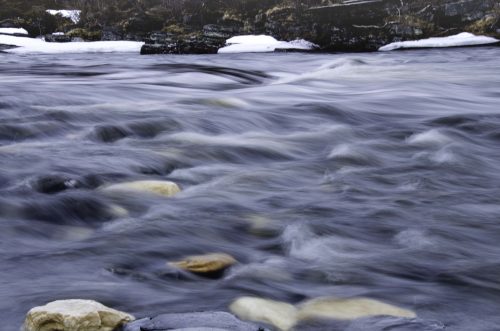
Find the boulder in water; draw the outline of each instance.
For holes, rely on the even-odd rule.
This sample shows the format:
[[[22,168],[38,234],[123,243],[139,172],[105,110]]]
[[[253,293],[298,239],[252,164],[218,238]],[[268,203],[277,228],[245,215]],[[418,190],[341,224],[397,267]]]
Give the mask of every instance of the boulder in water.
[[[415,318],[416,314],[412,311],[397,307],[374,299],[362,298],[343,299],[326,297],[313,299],[296,306],[283,302],[251,297],[241,297],[233,302],[230,306],[230,310],[237,316],[245,320],[268,323],[284,331],[292,329],[300,322],[327,320],[349,321],[361,318],[377,316],[390,316],[404,318]]]
[[[253,297],[240,297],[230,305],[230,309],[237,317],[250,321],[267,323],[276,327],[281,330],[289,330],[297,323],[297,309],[292,305],[288,303]]]
[[[169,181],[155,180],[145,180],[139,181],[127,182],[109,185],[102,188],[103,191],[108,192],[125,192],[129,191],[134,192],[140,192],[151,193],[167,197],[170,197],[180,192],[181,190],[177,184],[173,182]]]
[[[48,305],[33,308],[28,313],[25,320],[24,327],[24,331],[52,331],[56,330],[61,331],[111,331],[122,325],[135,319],[132,315],[112,309],[92,300],[59,300],[46,304]]]
[[[347,299],[335,298],[327,298],[314,299],[301,303],[298,315],[298,319],[302,320],[317,319],[327,319],[352,320],[365,317],[376,316],[389,316],[409,318],[415,318],[416,314],[412,311],[388,304],[377,300],[366,298],[351,298]]]
[[[209,274],[218,273],[223,271],[237,262],[233,257],[227,254],[221,253],[211,253],[211,254],[192,256],[187,257],[180,261],[173,262],[169,262],[168,264],[175,267],[194,273],[199,274]]]

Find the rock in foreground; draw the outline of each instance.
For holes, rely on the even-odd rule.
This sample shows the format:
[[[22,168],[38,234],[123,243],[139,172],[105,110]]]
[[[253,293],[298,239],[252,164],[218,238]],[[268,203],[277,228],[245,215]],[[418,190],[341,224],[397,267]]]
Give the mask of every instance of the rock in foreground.
[[[112,309],[92,300],[60,300],[46,304],[48,305],[33,308],[27,314],[24,325],[24,331],[111,331],[122,325],[135,319],[132,315]]]
[[[177,330],[210,331],[265,331],[267,330],[252,323],[244,322],[238,319],[234,316],[225,312],[199,312],[197,313],[189,313],[167,314],[161,315],[152,319],[144,319],[129,324],[124,327],[123,331],[173,331]]]
[[[389,316],[409,318],[415,318],[416,314],[412,311],[401,308],[376,300],[365,298],[339,299],[338,298],[320,298],[307,301],[300,306],[300,310],[298,316],[300,320],[319,319],[321,318],[328,319],[351,320],[364,317],[377,316]]]
[[[416,314],[414,312],[372,299],[364,298],[341,299],[337,298],[318,298],[306,301],[297,306],[282,302],[259,298],[245,297],[241,297],[234,301],[230,306],[230,310],[238,317],[246,320],[271,324],[281,330],[286,331],[291,329],[296,330],[295,326],[302,321],[327,320],[355,320],[360,318],[376,316],[390,316],[402,318],[415,318]]]
[[[230,306],[230,310],[242,319],[258,322],[263,322],[274,326],[282,330],[289,330],[297,323],[297,310],[293,305],[283,302],[250,297],[241,297],[234,301]]]

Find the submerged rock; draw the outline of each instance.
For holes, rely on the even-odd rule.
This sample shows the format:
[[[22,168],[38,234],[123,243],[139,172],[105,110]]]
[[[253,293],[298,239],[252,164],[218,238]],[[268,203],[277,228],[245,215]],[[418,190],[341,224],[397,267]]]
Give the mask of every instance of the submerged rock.
[[[52,194],[58,193],[63,191],[81,186],[81,184],[78,180],[64,175],[54,174],[50,174],[37,177],[31,181],[31,186],[37,191],[41,193]]]
[[[173,182],[169,181],[155,180],[144,180],[142,181],[137,181],[114,184],[102,187],[102,190],[106,192],[125,192],[129,191],[136,192],[141,192],[150,193],[167,197],[170,197],[180,192],[181,190],[177,184]]]
[[[182,331],[233,331],[268,331],[265,329],[252,323],[244,322],[227,312],[196,312],[194,313],[182,313],[164,314],[151,319],[144,319],[129,324],[124,327],[123,331]]]
[[[297,309],[292,305],[288,303],[253,297],[241,297],[234,301],[229,308],[235,315],[242,319],[247,320],[266,323],[274,326],[282,330],[289,330],[297,323]]]
[[[227,254],[221,253],[213,253],[211,254],[192,256],[187,257],[181,261],[171,262],[167,263],[170,265],[193,273],[200,274],[211,274],[218,273],[222,272],[237,262],[233,257]]]
[[[30,310],[26,317],[24,325],[24,331],[112,331],[122,325],[135,319],[132,315],[112,309],[92,300],[58,300],[50,303],[44,306],[36,307]]]

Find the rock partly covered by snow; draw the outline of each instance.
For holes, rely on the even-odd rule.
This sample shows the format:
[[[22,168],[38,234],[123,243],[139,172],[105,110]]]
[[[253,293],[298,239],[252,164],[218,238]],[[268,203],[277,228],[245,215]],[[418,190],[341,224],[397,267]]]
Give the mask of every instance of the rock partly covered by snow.
[[[35,53],[44,54],[71,53],[111,53],[115,52],[132,53],[139,53],[143,44],[142,42],[124,41],[109,41],[87,42],[55,43],[50,43],[43,41],[45,40],[5,35],[0,35],[0,44],[16,46],[19,47],[5,50],[7,52],[25,54]]]
[[[0,34],[17,35],[28,35],[28,32],[23,28],[0,28]]]
[[[63,17],[68,18],[75,24],[79,22],[80,20],[81,11],[79,10],[56,10],[50,9],[45,11],[51,15],[60,15]]]
[[[226,40],[226,46],[218,50],[218,54],[239,53],[248,53],[271,52],[279,50],[300,50],[307,51],[312,50],[318,46],[306,40],[296,40],[288,42],[284,41],[279,41],[270,36],[264,35],[243,35],[241,36],[236,36]]]
[[[55,330],[66,331],[111,331],[124,324],[134,320],[133,316],[113,309],[91,300],[58,300],[43,306],[33,308],[28,313],[23,327],[25,331],[51,331]]]
[[[500,42],[500,40],[486,36],[477,36],[470,33],[465,32],[446,37],[437,37],[410,41],[394,42],[379,48],[379,51],[388,51],[406,48],[437,48],[450,47],[471,46],[492,44]]]

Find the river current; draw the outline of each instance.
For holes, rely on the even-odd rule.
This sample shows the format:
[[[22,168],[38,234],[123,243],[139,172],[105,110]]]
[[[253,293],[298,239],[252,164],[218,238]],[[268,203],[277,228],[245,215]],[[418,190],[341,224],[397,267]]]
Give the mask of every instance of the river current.
[[[123,54],[45,55],[0,55],[0,330],[18,330],[28,309],[59,299],[92,299],[142,318],[168,312],[227,310],[230,302],[239,296],[248,295],[295,303],[320,296],[369,297],[416,311],[417,320],[378,319],[344,325],[338,330],[500,330],[500,47],[357,54],[251,54],[208,56],[145,56]],[[173,270],[166,265],[187,255],[228,252],[240,262],[218,279],[204,278]],[[99,188],[108,184],[149,179],[175,181],[183,191],[171,199],[143,194],[108,195]]]

